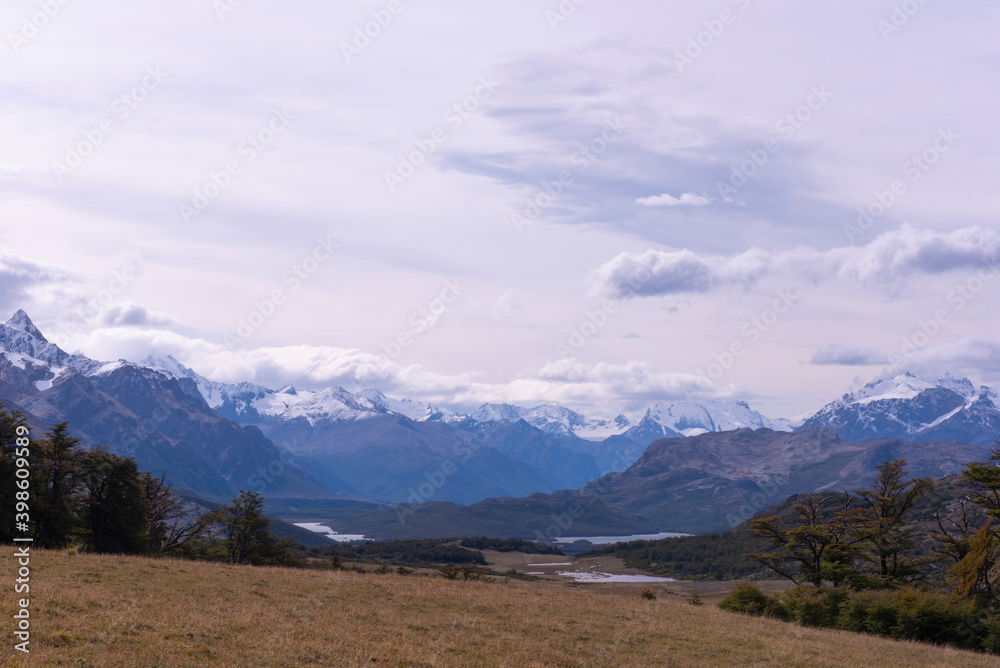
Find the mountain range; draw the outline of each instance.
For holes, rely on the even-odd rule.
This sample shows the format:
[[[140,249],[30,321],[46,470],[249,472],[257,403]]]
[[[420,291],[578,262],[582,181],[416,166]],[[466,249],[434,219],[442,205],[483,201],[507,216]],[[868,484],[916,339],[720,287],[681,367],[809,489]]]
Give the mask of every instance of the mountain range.
[[[590,500],[585,517],[573,518],[578,530],[617,533],[648,530],[705,531],[725,525],[726,517],[761,495],[776,503],[789,494],[833,486],[863,484],[883,454],[902,454],[922,471],[952,474],[1000,435],[1000,415],[994,389],[949,376],[928,381],[908,374],[879,379],[828,404],[801,424],[766,417],[743,402],[713,399],[656,402],[637,415],[595,419],[558,405],[485,404],[470,412],[452,412],[428,403],[388,397],[376,390],[269,388],[251,383],[221,383],[207,379],[167,355],[152,355],[138,364],[126,361],[104,362],[66,353],[48,341],[22,310],[0,327],[0,402],[22,410],[38,430],[64,420],[86,445],[102,444],[117,454],[135,457],[142,469],[166,474],[177,487],[211,501],[230,500],[241,488],[257,491],[286,508],[320,508],[331,517],[344,508],[352,527],[379,536],[417,531],[430,520],[444,526],[492,527],[525,535],[548,528],[545,518],[582,496]],[[401,507],[411,522],[397,518]]]

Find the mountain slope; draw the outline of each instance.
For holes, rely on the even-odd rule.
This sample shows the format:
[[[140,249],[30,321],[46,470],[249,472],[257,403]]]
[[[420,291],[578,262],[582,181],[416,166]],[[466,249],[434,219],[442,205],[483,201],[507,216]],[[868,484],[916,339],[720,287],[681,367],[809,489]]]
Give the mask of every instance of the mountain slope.
[[[240,488],[269,493],[298,493],[308,495],[330,496],[314,478],[290,461],[257,430],[246,430],[214,413],[200,397],[192,397],[171,377],[125,362],[103,363],[78,355],[69,355],[47,341],[22,310],[0,327],[0,401],[21,406],[46,425],[69,420],[72,432],[90,446],[101,444],[116,454],[134,457],[141,468],[157,475],[165,473],[173,484],[214,500],[231,499]]]
[[[906,458],[911,475],[938,478],[960,471],[968,462],[983,460],[989,453],[982,448],[957,441],[917,442],[886,438],[847,443],[830,430],[814,427],[792,432],[743,429],[727,432],[711,432],[689,437],[662,439],[650,445],[640,459],[624,471],[607,474],[577,490],[535,495],[525,499],[495,499],[471,506],[440,508],[432,504],[380,512],[345,520],[347,531],[379,531],[383,537],[402,537],[413,530],[398,522],[395,526],[388,520],[393,513],[412,512],[422,529],[447,533],[443,526],[476,527],[484,508],[490,508],[489,535],[539,538],[535,531],[551,537],[582,535],[613,535],[660,532],[706,533],[734,527],[759,511],[781,502],[790,495],[815,491],[863,488],[876,476],[876,466],[889,459]]]
[[[996,392],[987,386],[977,390],[967,379],[957,379],[947,375],[932,382],[909,374],[903,374],[892,378],[878,379],[861,389],[827,405],[804,423],[803,427],[825,427],[833,430],[846,440],[858,440],[877,437],[907,438],[920,441],[926,440],[959,439],[977,445],[990,445],[1000,434],[1000,409],[995,405]]]

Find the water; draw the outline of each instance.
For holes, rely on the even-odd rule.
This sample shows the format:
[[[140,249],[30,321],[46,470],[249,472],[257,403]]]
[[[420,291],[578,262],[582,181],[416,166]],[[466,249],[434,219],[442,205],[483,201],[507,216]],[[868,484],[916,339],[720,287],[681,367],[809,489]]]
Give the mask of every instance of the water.
[[[334,531],[329,527],[319,523],[296,523],[295,526],[302,528],[315,533],[319,533],[324,535],[328,538],[337,542],[350,542],[354,541],[367,540],[364,535],[352,534],[340,534]]]
[[[623,536],[602,536],[580,537],[564,537],[555,539],[555,542],[568,544],[578,541],[588,541],[594,545],[603,545],[640,540],[657,540],[665,538],[684,537],[693,535],[692,534],[663,532],[665,533]]]
[[[576,582],[589,583],[621,582],[642,583],[665,582],[676,582],[677,580],[670,578],[641,575],[611,574],[593,571],[589,572],[575,572],[559,571],[559,575],[575,580]]]

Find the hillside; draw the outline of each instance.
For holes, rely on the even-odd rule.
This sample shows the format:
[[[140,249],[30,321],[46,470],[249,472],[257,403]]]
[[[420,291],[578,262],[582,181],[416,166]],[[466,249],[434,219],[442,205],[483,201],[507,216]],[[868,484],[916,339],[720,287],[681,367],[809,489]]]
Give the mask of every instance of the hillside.
[[[490,667],[561,666],[723,666],[740,665],[857,667],[946,666],[953,668],[996,666],[996,658],[928,645],[890,641],[858,634],[811,629],[723,612],[710,605],[695,607],[661,589],[656,601],[642,600],[635,585],[570,587],[548,583],[447,581],[442,578],[244,567],[179,561],[39,552],[32,558],[35,631],[29,659],[5,660],[4,665],[195,666],[260,666],[264,665]],[[12,593],[5,587],[2,605],[10,610]]]
[[[625,471],[607,474],[577,490],[533,495],[523,498],[493,498],[469,506],[435,503],[400,507],[366,513],[330,513],[338,531],[389,539],[475,535],[524,538],[642,534],[662,531],[700,534],[728,529],[795,493],[862,488],[870,482],[879,463],[896,458],[907,459],[912,476],[938,478],[958,472],[970,461],[980,461],[989,455],[986,449],[957,441],[913,442],[890,438],[846,443],[830,430],[812,426],[795,432],[745,429],[658,440],[650,445],[640,459]]]

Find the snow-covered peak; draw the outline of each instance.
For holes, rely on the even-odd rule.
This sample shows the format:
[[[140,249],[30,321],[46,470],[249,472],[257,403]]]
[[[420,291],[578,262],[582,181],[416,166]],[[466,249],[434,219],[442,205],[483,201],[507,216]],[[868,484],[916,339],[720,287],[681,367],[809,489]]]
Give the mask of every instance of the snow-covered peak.
[[[70,356],[53,344],[48,342],[23,310],[18,310],[0,329],[0,352],[16,353],[37,364],[64,367],[69,365],[79,356]]]
[[[33,323],[27,314],[23,309],[19,309],[5,324],[4,326],[15,331],[22,332],[44,343],[49,343]]]
[[[509,404],[484,404],[475,411],[469,415],[469,418],[477,422],[514,422],[525,418],[523,414],[526,410],[520,407]]]
[[[949,373],[946,373],[936,381],[936,386],[951,390],[968,399],[976,397],[979,393],[971,381],[966,378],[956,378]]]
[[[294,394],[271,392],[253,402],[253,406],[260,415],[288,420],[298,418],[304,418],[312,425],[322,421],[355,420],[365,419],[385,412],[373,407],[368,401],[357,396],[340,387],[333,387],[316,392],[300,391]]]
[[[147,356],[141,363],[142,366],[163,372],[177,379],[184,378],[190,378],[195,379],[200,378],[195,372],[183,365],[170,355],[161,355],[155,354]]]
[[[377,390],[371,389],[365,389],[358,393],[358,397],[368,402],[371,407],[380,412],[389,412],[404,416],[416,421],[425,421],[440,416],[441,412],[436,405],[416,402],[406,399],[401,400],[390,398]]]
[[[908,373],[885,379],[877,379],[851,395],[848,402],[862,405],[881,400],[900,399],[904,400],[914,398],[924,391],[936,386],[932,383],[918,378]]]
[[[792,431],[793,425],[787,420],[769,418],[752,409],[744,402],[737,402],[724,400],[698,399],[671,402],[667,403],[659,402],[647,411],[646,416],[665,427],[689,436],[707,432],[729,431],[744,428],[758,429],[765,428],[777,431]]]
[[[970,401],[976,397],[978,393],[974,385],[967,378],[956,378],[948,373],[933,381],[917,377],[910,373],[906,373],[889,378],[879,378],[869,383],[859,390],[844,397],[844,402],[860,405],[866,405],[875,401],[892,400],[906,400],[915,398],[925,391],[936,388],[947,389]]]

